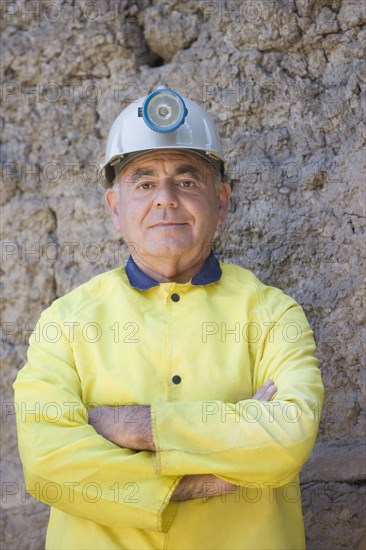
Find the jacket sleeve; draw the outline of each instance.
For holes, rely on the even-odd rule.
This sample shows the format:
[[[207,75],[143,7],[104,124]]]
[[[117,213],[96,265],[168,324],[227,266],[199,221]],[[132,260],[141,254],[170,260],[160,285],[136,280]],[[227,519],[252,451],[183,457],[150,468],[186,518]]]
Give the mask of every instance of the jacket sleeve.
[[[272,401],[265,403],[250,398],[236,403],[225,403],[221,401],[207,401],[168,403],[158,403],[152,406],[153,434],[157,451],[154,458],[156,471],[162,475],[173,475],[211,473],[227,481],[240,485],[254,482],[262,486],[269,484],[283,485],[294,479],[311,453],[316,438],[323,397],[323,387],[320,374],[314,354],[315,346],[312,333],[301,307],[287,296],[284,307],[278,312],[274,322],[267,323],[268,330],[256,352],[255,364],[252,369],[253,395],[268,379],[272,379],[277,387],[277,392]]]
[[[43,313],[35,331],[31,336],[27,363],[20,371],[14,384],[18,439],[20,454],[23,465],[27,490],[36,498],[67,513],[85,518],[107,526],[120,527],[126,526],[166,532],[174,518],[176,505],[168,502],[179,480],[180,476],[156,475],[153,465],[152,452],[136,452],[118,447],[101,436],[88,423],[88,416],[82,400],[80,380],[74,362],[72,348],[66,336],[55,329],[58,321],[51,307]]]

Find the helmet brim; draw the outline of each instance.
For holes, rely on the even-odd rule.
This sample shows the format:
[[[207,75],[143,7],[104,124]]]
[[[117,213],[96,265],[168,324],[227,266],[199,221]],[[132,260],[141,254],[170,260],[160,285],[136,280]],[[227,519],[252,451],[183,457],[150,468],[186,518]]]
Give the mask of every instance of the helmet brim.
[[[228,163],[223,160],[216,152],[199,150],[195,149],[178,147],[171,147],[167,148],[152,148],[122,155],[117,155],[104,165],[101,165],[100,169],[98,172],[98,181],[106,189],[110,187],[115,183],[116,179],[123,168],[138,158],[148,153],[161,151],[178,150],[191,153],[201,158],[210,164],[212,167],[220,172],[222,178],[224,179],[228,171]]]

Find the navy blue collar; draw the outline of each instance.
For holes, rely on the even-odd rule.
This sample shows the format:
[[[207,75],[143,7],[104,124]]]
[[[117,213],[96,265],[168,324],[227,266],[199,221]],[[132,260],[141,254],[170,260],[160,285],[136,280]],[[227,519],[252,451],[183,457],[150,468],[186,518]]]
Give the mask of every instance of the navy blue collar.
[[[205,285],[216,282],[220,279],[222,272],[219,262],[212,250],[199,272],[192,278],[191,283],[193,285]],[[125,268],[127,276],[131,286],[139,290],[146,290],[158,285],[160,283],[155,280],[142,271],[130,255]]]

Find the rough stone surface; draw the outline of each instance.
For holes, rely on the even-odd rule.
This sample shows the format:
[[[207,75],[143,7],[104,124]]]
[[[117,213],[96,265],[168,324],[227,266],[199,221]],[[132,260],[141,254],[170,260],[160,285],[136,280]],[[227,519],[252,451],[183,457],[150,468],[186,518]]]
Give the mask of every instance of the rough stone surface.
[[[365,37],[365,4],[358,0],[196,1],[134,1],[56,2],[19,0],[1,3],[3,100],[6,114],[2,151],[2,236],[3,240],[2,371],[3,410],[2,479],[7,491],[2,500],[3,548],[42,548],[48,513],[46,507],[25,496],[21,468],[17,453],[11,386],[17,371],[24,363],[29,333],[44,308],[54,299],[95,275],[125,261],[128,252],[106,216],[102,191],[95,183],[96,166],[101,161],[109,126],[123,107],[163,83],[202,104],[217,121],[236,182],[227,222],[215,240],[220,258],[251,268],[264,282],[281,288],[301,302],[313,327],[318,344],[318,355],[326,389],[325,404],[317,446],[303,473],[303,501],[309,548],[362,548],[365,541],[361,517],[362,480],[365,476],[363,363],[365,334],[363,322],[365,198],[365,63],[362,42]]]
[[[357,483],[350,483],[323,482],[305,484],[302,488],[302,497],[305,527],[307,538],[307,550],[327,549],[358,550],[364,549],[365,519],[361,504],[365,498],[365,487]]]

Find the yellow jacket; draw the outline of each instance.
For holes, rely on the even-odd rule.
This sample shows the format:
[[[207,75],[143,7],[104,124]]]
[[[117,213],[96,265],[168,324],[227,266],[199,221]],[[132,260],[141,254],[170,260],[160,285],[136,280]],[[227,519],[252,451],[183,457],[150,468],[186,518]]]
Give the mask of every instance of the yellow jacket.
[[[188,283],[157,283],[141,272],[131,259],[127,270],[121,267],[98,276],[57,300],[43,313],[31,337],[27,363],[14,383],[19,447],[28,492],[52,507],[46,545],[47,549],[293,549],[305,547],[298,475],[315,442],[323,395],[320,372],[315,358],[312,332],[300,306],[280,290],[263,285],[252,273],[236,265],[218,263],[212,253],[202,271]],[[87,408],[98,406],[132,404],[151,404],[155,453],[120,448],[97,434],[87,421]],[[170,497],[183,475],[210,473],[239,486],[235,494],[210,497],[211,486],[207,485],[207,497],[170,504]],[[264,403],[251,399],[258,388],[270,377],[279,390],[271,402]]]

